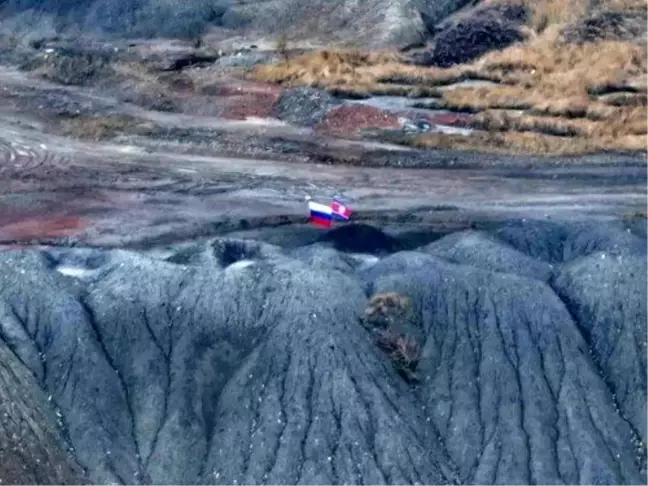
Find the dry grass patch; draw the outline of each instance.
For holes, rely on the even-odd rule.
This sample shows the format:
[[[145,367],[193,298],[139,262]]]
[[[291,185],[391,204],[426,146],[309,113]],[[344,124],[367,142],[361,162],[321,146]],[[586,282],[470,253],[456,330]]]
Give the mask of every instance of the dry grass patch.
[[[498,73],[505,82],[520,86],[539,95],[558,97],[577,95],[585,96],[598,89],[608,86],[630,84],[646,75],[646,47],[635,43],[616,41],[607,41],[579,44],[567,44],[555,39],[539,39],[532,43],[515,46],[499,51],[487,54],[471,66],[478,72]]]
[[[645,77],[647,66],[645,46],[625,42],[609,41],[576,45],[562,43],[558,40],[538,40],[535,44],[512,47],[502,51],[489,54],[473,65],[476,70],[495,72],[511,84],[502,86],[458,89],[446,91],[442,100],[445,107],[474,111],[505,108],[523,110],[524,114],[517,115],[488,111],[477,116],[474,122],[485,130],[535,132],[553,135],[566,135],[572,137],[566,140],[550,140],[540,136],[538,143],[529,145],[528,137],[510,137],[512,147],[527,148],[535,152],[548,150],[553,153],[605,150],[646,150],[646,93],[629,92],[600,96],[594,93],[606,92],[615,87],[637,91]]]
[[[538,154],[553,156],[562,155],[576,155],[609,151],[627,151],[634,152],[646,150],[646,135],[626,135],[619,137],[606,137],[596,138],[555,136],[532,132],[477,132],[469,136],[442,134],[428,134],[411,137],[401,137],[400,142],[417,148],[430,148],[447,150],[470,151],[499,154],[517,154],[521,155]]]
[[[524,27],[527,40],[499,51],[490,52],[474,62],[446,69],[408,65],[400,54],[386,52],[326,51],[308,54],[275,65],[257,67],[251,75],[256,79],[288,86],[310,85],[348,96],[391,95],[440,97],[439,108],[476,113],[475,125],[493,133],[476,135],[473,142],[450,135],[430,135],[417,145],[429,146],[479,148],[481,142],[486,150],[543,153],[575,153],[602,150],[646,150],[646,122],[648,54],[645,43],[638,40],[604,40],[566,42],[564,35],[566,29],[577,27],[593,14],[602,15],[620,13],[631,17],[647,8],[647,0],[602,0],[594,4],[589,0],[507,0],[526,5],[531,13],[528,25]],[[466,79],[482,79],[494,81],[495,85],[442,90],[438,87]],[[485,4],[496,4],[506,0],[487,0]],[[498,114],[492,110],[506,110]]]
[[[585,118],[566,118],[562,116],[540,116],[502,110],[490,110],[479,113],[472,120],[472,124],[477,128],[489,131],[503,131],[536,132],[552,135],[574,137],[578,136],[591,138],[598,137],[622,137],[626,135],[645,135],[647,130],[647,123],[644,108],[622,108],[615,110],[614,117],[607,118],[603,116],[604,110],[598,113],[597,118],[602,121],[596,121]]]
[[[529,8],[530,12],[529,27],[535,32],[542,32],[551,27],[573,23],[587,13],[590,4],[589,0],[545,0],[539,1],[535,0],[522,0],[521,2]]]
[[[457,81],[462,74],[453,70],[425,68],[406,64],[402,55],[390,52],[366,52],[350,51],[323,51],[307,54],[272,65],[257,66],[250,75],[253,79],[282,85],[287,87],[306,86],[318,87],[332,92],[351,96],[388,95],[395,95],[415,97],[439,96],[440,92],[434,87]]]
[[[365,84],[376,82],[374,72],[383,70],[387,73],[392,69],[397,71],[402,65],[404,59],[397,54],[385,52],[335,51],[325,50],[318,52],[307,54],[273,65],[265,65],[257,67],[253,72],[253,76],[258,80],[292,86],[299,85],[314,85]]]
[[[63,135],[77,138],[95,140],[101,140],[115,137],[123,134],[147,136],[151,134],[155,129],[155,125],[151,122],[124,115],[108,115],[106,116],[80,116],[65,118],[59,121],[60,129]]]
[[[473,120],[475,127],[492,132],[511,132],[507,134],[478,135],[469,141],[443,135],[433,135],[426,138],[423,146],[478,149],[500,152],[570,154],[603,150],[645,150],[647,142],[646,97],[645,88],[646,48],[635,44],[614,41],[577,45],[564,45],[557,41],[538,40],[536,44],[511,47],[500,52],[491,53],[467,68],[488,77],[493,74],[507,84],[446,90],[443,94],[440,106],[453,110],[478,113]],[[614,88],[628,90],[600,96],[594,93],[606,92]],[[561,136],[570,138],[547,137],[543,135]]]

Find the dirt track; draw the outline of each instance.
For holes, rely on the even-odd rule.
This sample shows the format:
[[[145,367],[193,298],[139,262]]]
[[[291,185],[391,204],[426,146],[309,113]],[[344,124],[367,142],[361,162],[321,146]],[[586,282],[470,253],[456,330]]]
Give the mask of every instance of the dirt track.
[[[65,237],[95,245],[133,245],[178,240],[261,227],[305,224],[305,196],[325,199],[337,195],[347,199],[355,210],[356,221],[440,230],[508,217],[570,218],[618,216],[645,209],[646,175],[645,161],[638,157],[602,156],[579,159],[550,159],[545,163],[518,158],[520,169],[514,169],[515,158],[500,168],[492,155],[419,153],[389,147],[317,137],[307,130],[274,123],[236,122],[215,118],[157,112],[119,102],[83,88],[59,88],[6,68],[0,74],[2,101],[0,116],[0,242],[4,244],[44,241]],[[366,160],[375,157],[414,157],[440,167],[451,165],[464,168],[401,169],[390,167],[337,166],[305,163],[279,152],[275,156],[245,156],[246,138],[241,138],[242,154],[238,157],[224,157],[216,150],[197,152],[188,146],[138,138],[107,142],[79,141],[53,134],[47,110],[38,110],[41,95],[51,101],[59,94],[81,104],[96,102],[118,112],[154,121],[170,130],[176,128],[215,129],[244,136],[281,137],[282,143],[309,144],[309,154],[316,150],[354,151]],[[30,89],[30,104],[26,104],[23,92]]]

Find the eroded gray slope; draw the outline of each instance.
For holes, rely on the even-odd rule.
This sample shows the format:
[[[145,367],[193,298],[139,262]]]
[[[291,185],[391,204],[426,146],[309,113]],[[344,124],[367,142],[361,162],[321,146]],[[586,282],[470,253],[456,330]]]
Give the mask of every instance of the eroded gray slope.
[[[636,224],[624,224],[620,221],[571,223],[533,220],[511,221],[494,231],[493,234],[519,251],[533,258],[552,263],[562,263],[584,256],[597,251],[617,251],[622,250],[628,253],[641,255],[646,253],[646,236],[640,236],[641,228],[632,229]]]
[[[3,319],[4,335],[24,333],[23,341],[11,340],[12,348],[36,368],[45,388],[52,394],[70,421],[70,436],[94,481],[192,483],[200,480],[211,483],[249,482],[253,483],[332,482],[447,483],[455,474],[432,424],[422,421],[419,404],[356,322],[366,300],[358,284],[342,274],[311,269],[289,260],[241,265],[192,267],[115,251],[89,283],[86,294],[47,267],[50,262],[39,254],[3,255],[6,265],[18,275],[17,285],[5,289],[1,297],[14,319]],[[37,349],[45,355],[46,368],[36,361]]]
[[[587,345],[564,305],[548,286],[538,281],[446,263],[425,254],[402,253],[386,258],[365,275],[376,293],[397,292],[411,298],[426,335],[419,372],[424,382],[419,392],[429,409],[445,440],[447,448],[459,468],[462,481],[481,484],[544,483],[643,483],[646,477],[640,474],[631,428],[617,413],[612,393],[606,386],[589,354]]]
[[[538,260],[526,255],[486,233],[470,230],[465,232],[453,233],[424,247],[419,250],[450,262],[467,264],[488,270],[516,274],[545,281],[549,280],[553,271],[553,265]]]
[[[566,265],[553,282],[553,286],[567,304],[583,334],[591,345],[593,356],[602,372],[603,377],[614,393],[619,409],[632,426],[641,441],[646,444],[646,402],[646,323],[647,319],[646,296],[647,283],[646,274],[646,257],[623,253],[597,252]],[[638,449],[640,453],[645,454],[645,450]]]
[[[32,372],[47,394],[51,396],[65,417],[69,434],[79,460],[89,471],[92,480],[106,482],[127,481],[137,473],[135,451],[129,444],[130,420],[126,399],[120,378],[103,353],[102,344],[80,300],[80,289],[74,282],[54,271],[45,255],[38,252],[6,252],[1,255],[0,304],[0,330],[3,339],[17,356]]]
[[[71,447],[65,438],[56,411],[32,374],[7,347],[0,339],[0,481],[4,484],[86,484],[88,480],[74,458]]]
[[[149,483],[350,484],[536,483],[645,484],[645,450],[637,447],[643,405],[645,417],[645,355],[640,348],[645,331],[645,256],[641,256],[642,238],[608,224],[571,229],[560,225],[508,226],[500,232],[454,234],[426,248],[448,260],[421,252],[400,252],[381,258],[365,254],[345,254],[322,243],[287,251],[263,243],[224,239],[184,246],[171,255],[82,249],[0,253],[0,337],[29,370],[62,413],[78,459],[94,482]],[[419,384],[405,382],[359,321],[371,295],[394,291],[412,300],[414,336],[422,344],[423,356],[417,370]],[[601,266],[600,248],[613,248],[618,258],[607,257]]]
[[[295,268],[294,263],[283,263],[275,270],[284,275],[281,294],[268,300],[268,312],[276,324],[245,365],[228,385],[219,402],[219,425],[214,436],[205,479],[220,483],[247,482],[315,484],[342,483],[381,484],[444,483],[454,478],[453,470],[433,425],[425,423],[421,405],[377,352],[357,321],[365,299],[357,284],[338,273]],[[225,445],[242,441],[243,453],[233,451]]]

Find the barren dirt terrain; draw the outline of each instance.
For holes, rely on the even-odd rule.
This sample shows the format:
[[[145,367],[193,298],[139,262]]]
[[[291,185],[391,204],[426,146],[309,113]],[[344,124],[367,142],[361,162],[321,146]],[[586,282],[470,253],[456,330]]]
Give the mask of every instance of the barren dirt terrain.
[[[37,79],[9,66],[0,71],[2,106],[3,200],[2,243],[49,241],[44,219],[51,221],[53,231],[87,244],[116,246],[145,244],[157,241],[176,242],[263,226],[300,225],[307,222],[306,196],[326,200],[339,195],[355,209],[354,222],[377,221],[380,225],[396,223],[404,217],[410,221],[399,226],[442,231],[510,217],[565,219],[588,217],[608,219],[633,216],[645,207],[645,164],[642,156],[617,154],[544,158],[418,150],[370,141],[346,140],[271,119],[233,120],[229,118],[150,110],[88,88],[68,87]],[[124,132],[118,140],[78,140],[56,133],[56,111],[73,110],[78,106],[92,115],[107,113],[112,117],[128,116],[157,125],[153,133],[135,138]],[[209,143],[193,143],[192,137]],[[224,138],[224,149],[217,145]],[[38,223],[43,230],[32,230]]]
[[[647,275],[645,71],[641,1],[603,1],[595,8],[579,2],[456,2],[379,0],[363,3],[290,0],[249,2],[58,2],[50,0],[28,9],[29,2],[0,2],[0,345],[0,484],[647,484]],[[326,229],[308,224],[307,197],[326,204],[335,196],[353,208],[351,220]]]

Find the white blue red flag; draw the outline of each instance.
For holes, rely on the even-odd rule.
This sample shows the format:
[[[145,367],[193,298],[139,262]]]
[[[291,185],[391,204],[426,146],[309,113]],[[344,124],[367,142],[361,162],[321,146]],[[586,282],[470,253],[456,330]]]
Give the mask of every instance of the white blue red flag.
[[[326,205],[311,201],[309,201],[310,221],[314,224],[320,226],[327,227],[331,227],[333,222],[333,211],[331,207]]]

